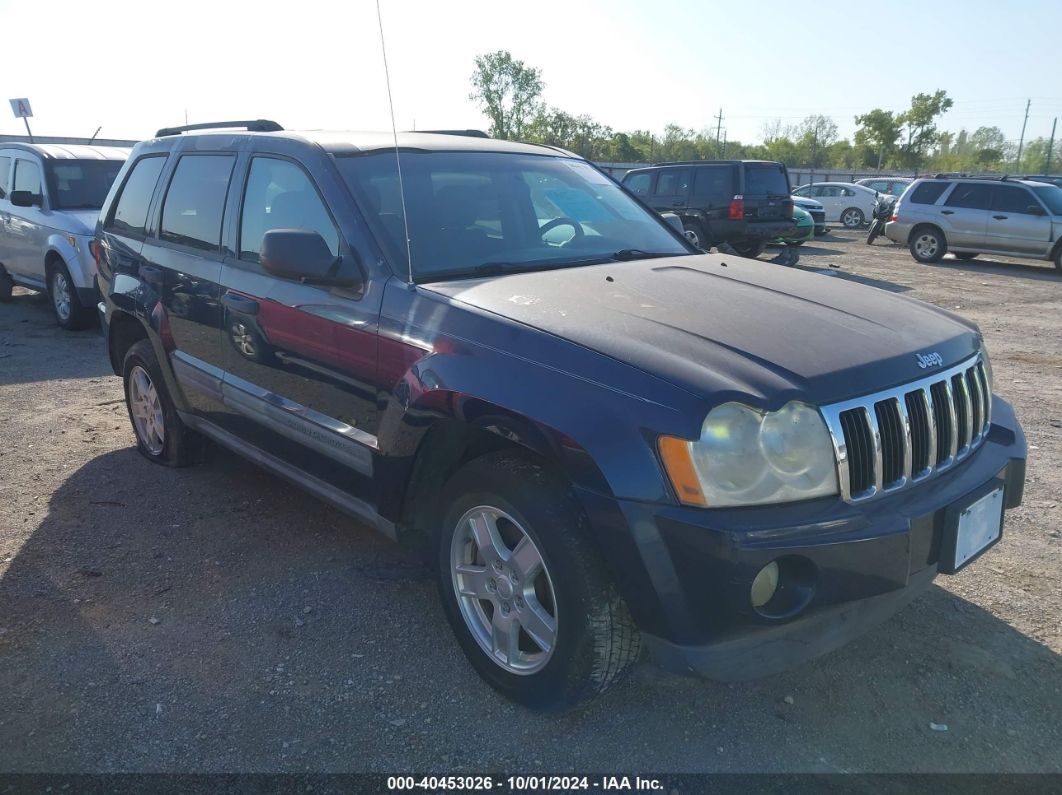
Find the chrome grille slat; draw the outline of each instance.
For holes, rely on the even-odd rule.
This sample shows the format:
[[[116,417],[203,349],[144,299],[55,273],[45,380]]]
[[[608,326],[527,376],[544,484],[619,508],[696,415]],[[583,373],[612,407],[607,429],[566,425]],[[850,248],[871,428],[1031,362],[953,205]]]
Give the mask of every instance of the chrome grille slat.
[[[990,425],[991,394],[983,362],[979,356],[961,364],[896,388],[820,408],[833,439],[841,495],[848,502],[858,502],[910,486],[952,466],[972,453],[986,439]]]

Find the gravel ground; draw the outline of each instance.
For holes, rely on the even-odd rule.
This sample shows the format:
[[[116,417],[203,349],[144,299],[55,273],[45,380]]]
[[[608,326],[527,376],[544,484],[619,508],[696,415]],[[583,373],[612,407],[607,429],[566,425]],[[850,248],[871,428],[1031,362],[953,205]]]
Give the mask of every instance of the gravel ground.
[[[203,466],[178,471],[150,465],[135,452],[118,379],[111,375],[99,336],[56,329],[45,298],[21,291],[0,315],[0,772],[160,771],[175,772],[361,772],[768,771],[1062,771],[1060,518],[1062,502],[1062,279],[1048,263],[958,262],[919,267],[903,249],[882,242],[869,249],[856,234],[838,232],[805,246],[800,267],[929,300],[978,321],[993,355],[997,392],[1014,402],[1031,444],[1025,505],[1009,513],[1003,543],[956,578],[943,578],[904,612],[858,641],[794,672],[747,684],[728,685],[666,674],[643,662],[615,689],[583,710],[559,716],[537,715],[503,701],[470,670],[450,635],[429,577],[416,556],[227,452],[215,450]]]

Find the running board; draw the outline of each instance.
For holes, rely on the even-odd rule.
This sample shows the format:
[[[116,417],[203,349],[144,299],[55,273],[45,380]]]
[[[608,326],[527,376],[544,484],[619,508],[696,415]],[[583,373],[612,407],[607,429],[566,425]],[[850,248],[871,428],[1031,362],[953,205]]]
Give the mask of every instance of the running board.
[[[187,426],[267,470],[312,494],[354,518],[367,523],[392,540],[398,541],[397,529],[394,524],[380,515],[370,504],[343,491],[317,478],[300,471],[277,457],[245,441],[212,423],[195,415],[179,412],[180,418]]]

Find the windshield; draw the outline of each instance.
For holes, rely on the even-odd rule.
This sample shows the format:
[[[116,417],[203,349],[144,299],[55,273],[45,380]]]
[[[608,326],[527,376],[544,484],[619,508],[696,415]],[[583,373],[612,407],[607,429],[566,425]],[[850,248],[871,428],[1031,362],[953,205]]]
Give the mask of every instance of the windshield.
[[[414,281],[429,281],[481,273],[556,268],[649,255],[681,255],[693,253],[665,225],[608,178],[587,163],[563,157],[476,152],[402,152],[401,165]],[[337,157],[336,164],[392,259],[404,274],[409,268],[395,153],[389,152]]]
[[[1033,187],[1032,189],[1053,215],[1058,215],[1062,216],[1062,188],[1049,185]]]
[[[46,167],[50,201],[52,209],[97,209],[101,208],[112,184],[123,164],[122,160],[46,160]]]

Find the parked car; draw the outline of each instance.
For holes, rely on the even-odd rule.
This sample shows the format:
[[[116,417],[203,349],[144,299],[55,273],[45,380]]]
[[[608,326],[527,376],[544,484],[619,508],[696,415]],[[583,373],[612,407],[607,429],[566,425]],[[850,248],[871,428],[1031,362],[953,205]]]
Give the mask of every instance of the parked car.
[[[734,161],[696,161],[660,164],[627,172],[622,182],[625,187],[658,212],[674,212],[681,219],[688,238],[694,245],[705,250],[726,243],[744,257],[754,258],[760,254],[769,240],[792,231],[792,202],[787,170],[783,164],[770,161]]]
[[[970,259],[982,253],[1053,261],[1055,267],[1062,271],[1062,188],[1030,180],[970,178],[918,179],[899,201],[890,222],[886,224],[885,233],[890,240],[909,246],[912,256],[921,263],[937,262],[950,250],[958,259]]]
[[[795,207],[803,210],[810,215],[814,223],[814,235],[821,236],[827,233],[825,217],[825,210],[822,204],[814,200],[794,195],[792,198]]]
[[[815,223],[810,213],[799,207],[794,207],[793,214],[794,230],[788,234],[774,239],[770,243],[798,246],[815,238]]]
[[[107,198],[96,229],[103,330],[113,371],[122,377],[138,451],[153,463],[191,464],[204,437],[224,445],[396,539],[430,541],[443,610],[470,664],[495,688],[524,704],[571,704],[605,690],[646,647],[659,665],[725,679],[744,679],[783,670],[835,648],[891,615],[943,573],[956,573],[1000,538],[1003,507],[1021,503],[1027,444],[1010,405],[993,395],[990,364],[978,328],[948,312],[875,289],[728,255],[706,255],[591,164],[556,149],[481,138],[419,133],[388,134],[284,132],[272,121],[246,124],[259,132],[171,129],[137,146]],[[402,622],[401,615],[372,614],[363,621]]]
[[[79,329],[95,321],[98,296],[94,281],[95,269],[89,246],[94,234],[96,217],[111,185],[128,154],[129,149],[99,146],[0,143],[0,302],[10,299],[13,287],[19,285],[49,294],[56,321],[66,329]]]
[[[824,206],[827,221],[841,223],[845,228],[858,229],[872,216],[878,199],[878,193],[872,189],[850,183],[824,182],[802,186],[792,191],[795,196],[815,199]]]
[[[913,178],[889,177],[874,177],[857,180],[854,184],[867,187],[881,194],[891,195],[897,198],[901,196],[906,188],[914,181]]]

